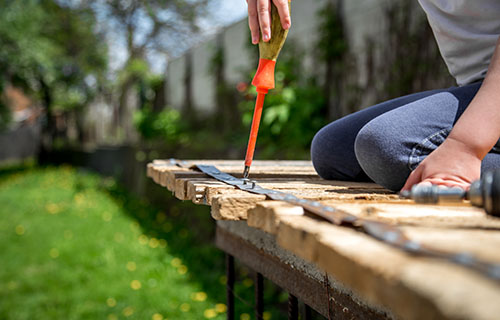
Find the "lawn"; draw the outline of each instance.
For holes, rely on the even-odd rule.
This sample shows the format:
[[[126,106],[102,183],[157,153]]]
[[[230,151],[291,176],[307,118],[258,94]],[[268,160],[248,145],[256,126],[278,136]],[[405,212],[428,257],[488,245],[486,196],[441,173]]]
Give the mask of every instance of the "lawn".
[[[145,201],[132,197],[120,188],[113,180],[70,167],[37,168],[0,170],[0,319],[154,319],[224,319],[226,315],[223,254],[208,241],[199,241],[199,236],[213,232],[200,224],[193,233],[193,219],[182,214],[182,208],[174,207],[165,212],[156,209]],[[252,298],[252,277],[242,274],[238,286],[240,294]],[[251,306],[237,306],[237,319],[250,319]],[[266,312],[265,319],[277,319],[276,310]]]

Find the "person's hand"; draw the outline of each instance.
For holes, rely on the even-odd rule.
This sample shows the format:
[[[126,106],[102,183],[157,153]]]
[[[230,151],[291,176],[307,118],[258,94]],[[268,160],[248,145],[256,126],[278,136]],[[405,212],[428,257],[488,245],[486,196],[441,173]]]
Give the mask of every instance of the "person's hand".
[[[470,187],[470,183],[480,178],[481,159],[465,145],[461,142],[453,139],[447,138],[444,143],[430,154],[427,158],[423,160],[417,168],[411,173],[401,191],[410,190],[414,184],[426,184],[441,185],[449,187],[459,187],[466,190]]]
[[[258,44],[260,39],[260,35],[262,32],[262,38],[264,42],[268,42],[271,38],[271,0],[247,0],[248,8],[248,20],[251,33],[252,43],[254,44]],[[272,0],[278,11],[282,25],[284,29],[289,29],[291,25],[291,20],[288,5],[288,0]]]

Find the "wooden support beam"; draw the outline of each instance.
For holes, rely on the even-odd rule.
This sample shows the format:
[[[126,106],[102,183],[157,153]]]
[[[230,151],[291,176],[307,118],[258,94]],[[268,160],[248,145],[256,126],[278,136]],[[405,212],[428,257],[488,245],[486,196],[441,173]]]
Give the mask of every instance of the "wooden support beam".
[[[250,242],[239,235],[218,226],[217,228],[216,245],[218,247],[236,258],[252,269],[260,273],[264,276],[295,296],[321,314],[328,318],[329,311],[335,314],[335,319],[343,320],[360,319],[389,319],[393,318],[385,312],[379,309],[356,300],[351,294],[344,289],[333,285],[326,285],[324,280],[319,280],[309,276],[302,272],[299,267],[303,267],[303,263],[298,259],[293,260],[298,264],[294,266],[294,262],[284,261],[272,254],[267,252],[261,248],[258,248]],[[329,310],[329,299],[334,302],[330,305],[334,310]],[[265,243],[272,247],[274,243],[269,243],[266,239]],[[286,260],[294,259],[290,257]]]
[[[277,237],[278,244],[305,259],[314,262],[347,286],[374,303],[380,304],[392,310],[399,316],[405,319],[433,319],[437,318],[452,319],[472,318],[477,319],[492,319],[500,313],[500,305],[492,302],[500,300],[500,287],[498,282],[487,278],[474,271],[440,260],[412,256],[376,240],[360,232],[347,228],[335,226],[306,217],[289,217],[282,217]],[[456,234],[447,236],[453,240],[449,241],[444,236],[438,237],[439,231],[435,229],[435,235],[423,242],[436,248],[451,249],[455,252],[462,249],[470,249],[473,254],[479,257],[486,257],[498,261],[500,257],[497,249],[499,244],[497,239],[487,248],[481,248],[485,241],[479,236],[472,238],[472,233],[458,234],[456,230],[448,230]],[[416,239],[423,240],[430,234],[428,230],[414,227],[408,234]],[[452,245],[460,240],[462,242],[474,242],[474,245]]]

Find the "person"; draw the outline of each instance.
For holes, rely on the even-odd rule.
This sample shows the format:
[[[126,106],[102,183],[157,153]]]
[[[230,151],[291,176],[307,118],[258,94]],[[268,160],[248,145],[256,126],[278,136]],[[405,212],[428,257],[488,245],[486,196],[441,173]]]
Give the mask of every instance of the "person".
[[[495,0],[456,0],[452,1],[436,0],[418,0],[426,14],[442,56],[451,74],[457,81],[458,86],[417,93],[387,101],[362,110],[335,121],[321,129],[312,140],[311,159],[316,170],[321,177],[330,180],[351,180],[360,181],[371,180],[391,190],[409,190],[415,184],[433,184],[451,187],[456,186],[467,189],[472,181],[479,179],[481,172],[500,168],[500,2]],[[258,43],[260,33],[264,41],[270,41],[270,0],[247,0],[250,30],[253,44]],[[272,0],[278,10],[283,27],[287,30],[291,25],[287,0]]]

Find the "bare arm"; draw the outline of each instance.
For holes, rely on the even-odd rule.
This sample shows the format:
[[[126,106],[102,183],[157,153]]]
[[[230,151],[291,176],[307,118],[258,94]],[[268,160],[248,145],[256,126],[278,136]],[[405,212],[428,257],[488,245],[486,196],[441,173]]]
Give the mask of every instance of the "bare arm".
[[[260,38],[260,34],[262,33],[262,39],[266,42],[270,40],[271,36],[271,0],[247,0],[248,10],[248,17],[249,27],[251,31],[252,43],[257,44]],[[284,29],[289,29],[291,25],[291,20],[288,5],[288,0],[272,0],[278,10],[282,25]]]
[[[499,38],[485,79],[473,100],[457,122],[444,143],[427,157],[411,174],[402,190],[409,190],[412,185],[422,182],[451,186],[457,186],[468,189],[469,184],[480,177],[480,168],[482,160],[496,143],[500,137],[500,38]]]

